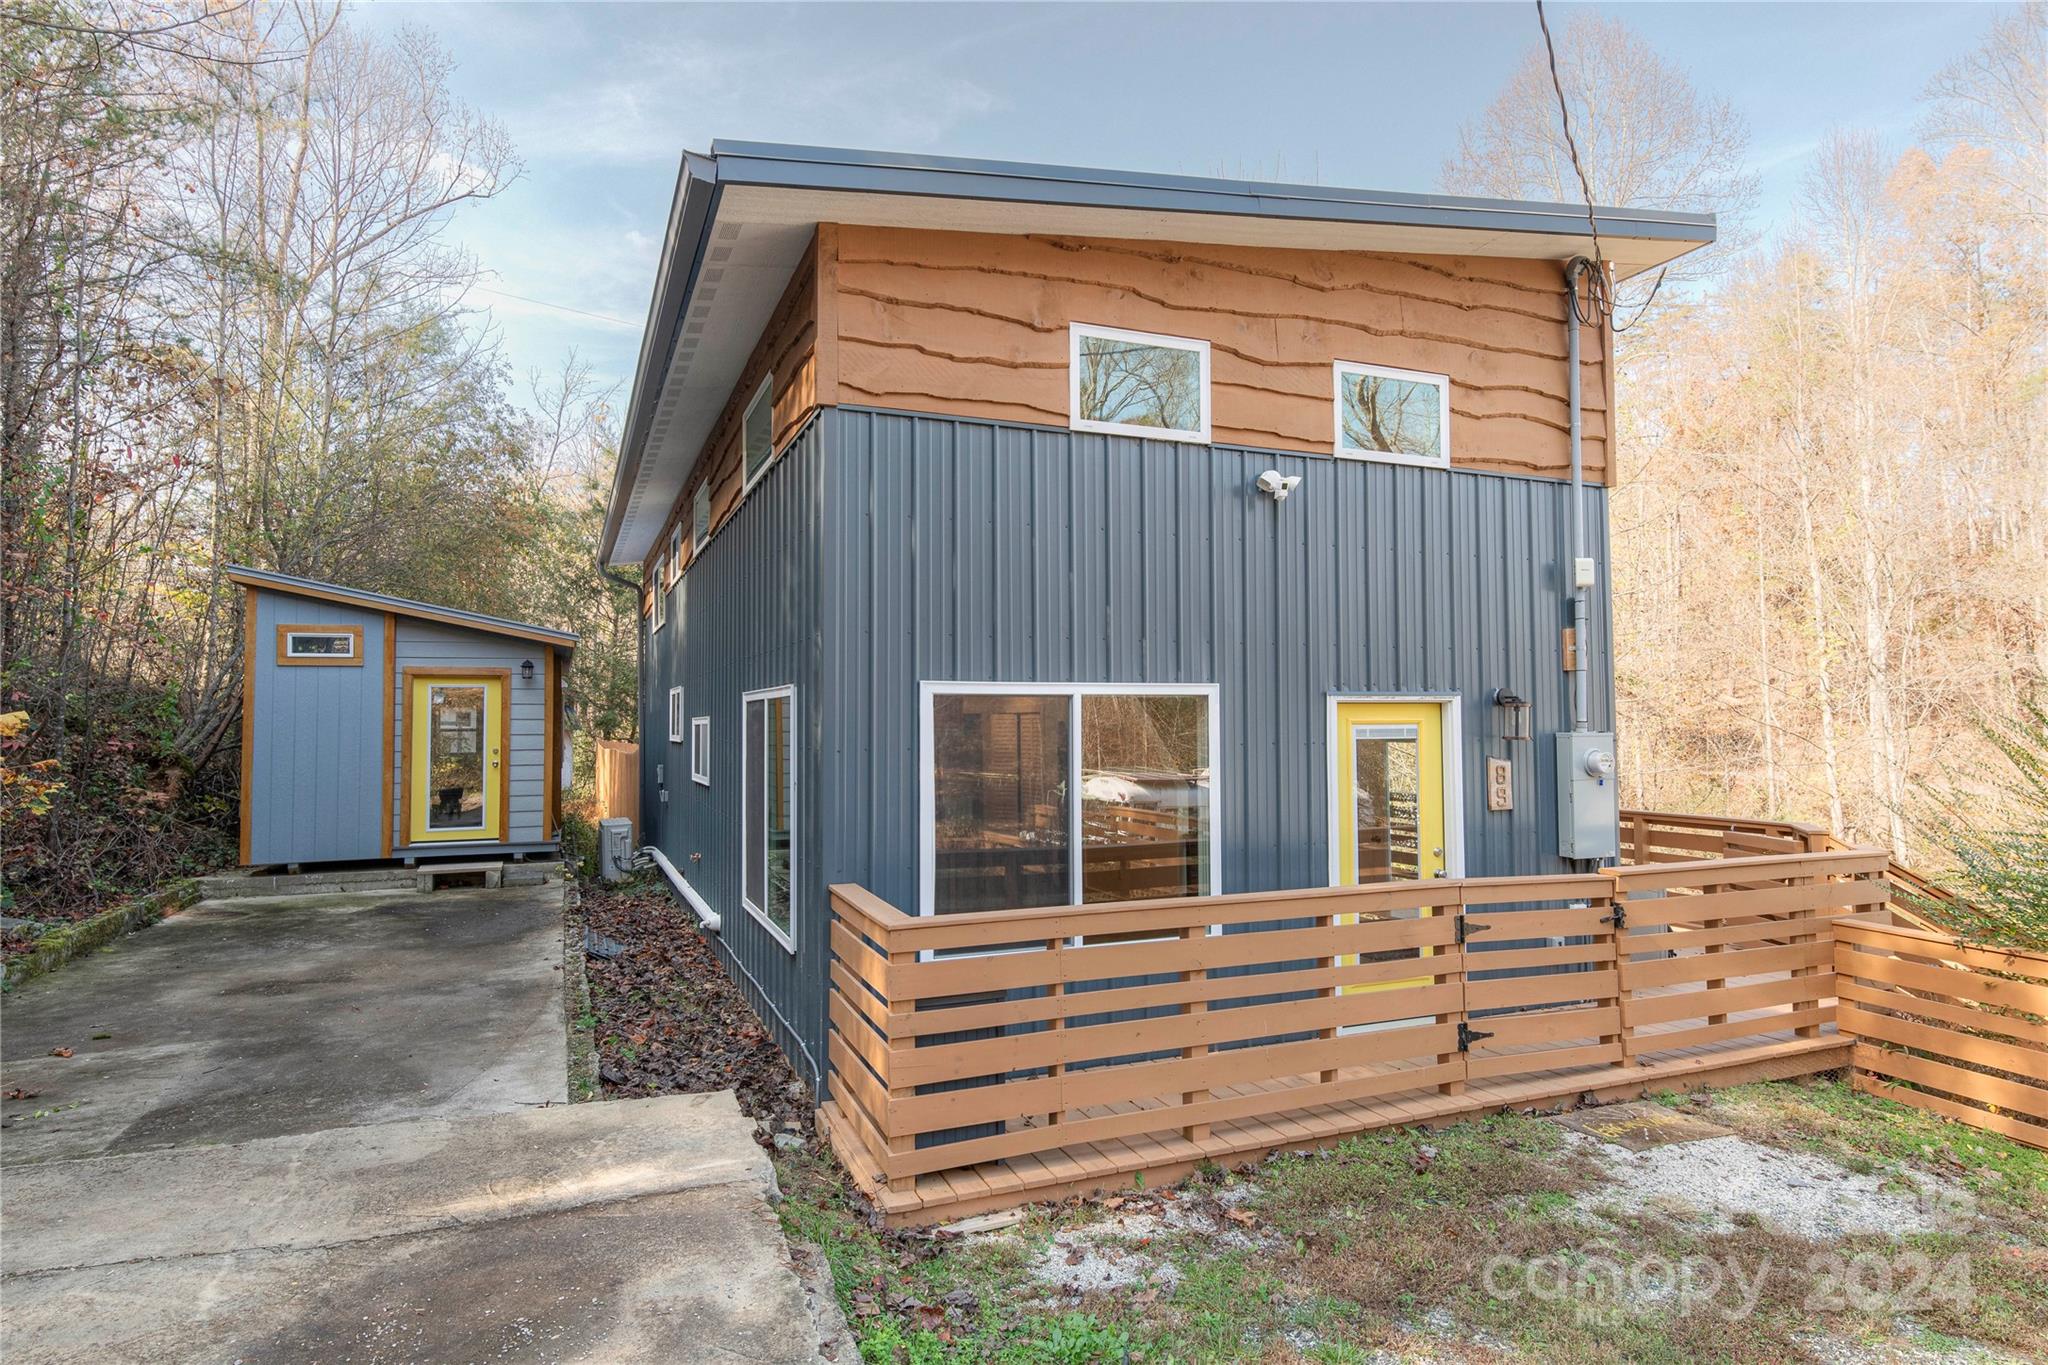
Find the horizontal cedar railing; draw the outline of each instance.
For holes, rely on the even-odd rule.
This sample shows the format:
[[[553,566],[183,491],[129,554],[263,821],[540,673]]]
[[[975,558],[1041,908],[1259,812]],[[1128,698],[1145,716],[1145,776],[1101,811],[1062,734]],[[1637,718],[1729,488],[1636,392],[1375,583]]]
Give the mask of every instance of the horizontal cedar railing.
[[[1620,820],[1620,853],[1623,864],[1643,864],[1779,853],[1847,851],[1853,847],[1822,826],[1796,822],[1633,810],[1624,810]],[[1895,916],[1909,925],[1940,932],[1944,907],[1958,898],[1913,869],[1888,859],[1885,876],[1891,888],[1890,906]]]
[[[1953,936],[1884,922],[1880,916],[1841,921],[1835,927],[1835,966],[1842,1032],[1854,1035],[1853,1080],[1855,1087],[2048,1150],[2048,954],[1967,946]]]
[[[1200,1142],[1213,1125],[1409,1092],[1459,1093],[1467,1083],[1579,1067],[1619,1067],[1656,1052],[1795,1029],[1808,1034],[1833,1019],[1830,919],[1883,903],[1883,854],[1857,852],[1736,859],[1551,877],[1390,882],[1356,887],[910,917],[856,886],[833,886],[829,1059],[836,1115],[890,1188],[907,1190],[920,1175],[1050,1154],[1068,1146],[1171,1133]]]

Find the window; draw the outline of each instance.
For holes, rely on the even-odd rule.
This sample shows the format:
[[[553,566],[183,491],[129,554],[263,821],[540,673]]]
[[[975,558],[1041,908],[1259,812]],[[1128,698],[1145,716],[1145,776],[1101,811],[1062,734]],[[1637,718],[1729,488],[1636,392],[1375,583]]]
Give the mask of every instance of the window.
[[[1070,424],[1074,429],[1206,443],[1210,440],[1210,348],[1208,342],[1077,324],[1070,327]]]
[[[668,693],[668,738],[671,743],[682,744],[684,737],[683,718],[685,709],[684,704],[684,690],[680,687],[671,687]]]
[[[1436,466],[1449,464],[1449,382],[1446,376],[1343,361],[1335,363],[1335,451],[1337,455]]]
[[[281,665],[327,665],[360,666],[362,662],[362,628],[357,626],[280,625],[277,629],[277,662]]]
[[[667,618],[667,595],[664,580],[666,565],[666,555],[658,555],[653,562],[653,570],[649,579],[653,594],[652,629],[658,631],[665,626]]]
[[[785,686],[743,695],[743,781],[741,809],[742,903],[788,951],[795,952],[792,900],[793,878],[793,813],[795,793],[793,762],[793,688]]]
[[[690,721],[691,744],[690,757],[690,774],[693,782],[707,787],[711,785],[710,768],[711,721],[709,716],[695,716]]]
[[[930,684],[925,712],[925,913],[940,914],[1014,907],[1110,903],[1133,899],[1214,894],[1217,887],[1213,769],[1215,715],[1213,687],[1165,687]]]
[[[693,554],[701,550],[709,536],[711,527],[711,507],[710,486],[707,480],[698,484],[692,499],[692,546]]]
[[[773,378],[771,374],[765,378],[745,411],[742,426],[742,435],[745,484],[750,489],[769,464],[773,454]]]
[[[670,531],[668,547],[668,561],[669,581],[671,585],[683,575],[682,534],[681,524],[677,523]]]

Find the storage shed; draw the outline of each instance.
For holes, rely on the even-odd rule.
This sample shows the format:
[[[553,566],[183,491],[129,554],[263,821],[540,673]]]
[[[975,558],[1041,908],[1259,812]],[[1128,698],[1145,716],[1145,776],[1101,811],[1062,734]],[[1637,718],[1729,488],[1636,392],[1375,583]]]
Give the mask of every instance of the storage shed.
[[[401,858],[549,853],[557,848],[564,766],[562,679],[578,637],[566,631],[235,565],[228,577],[244,590],[245,672],[242,732],[240,858],[242,865],[307,864]]]

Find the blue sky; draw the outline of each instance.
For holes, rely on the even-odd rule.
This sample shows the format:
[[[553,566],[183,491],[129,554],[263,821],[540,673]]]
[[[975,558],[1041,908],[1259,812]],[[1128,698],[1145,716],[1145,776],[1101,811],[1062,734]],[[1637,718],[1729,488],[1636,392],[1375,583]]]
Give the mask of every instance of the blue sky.
[[[488,311],[517,374],[554,370],[573,346],[606,384],[630,381],[680,150],[723,138],[814,143],[1200,174],[1218,173],[1399,190],[1433,189],[1459,125],[1481,112],[1538,34],[1533,4],[729,5],[650,3],[389,4],[360,12],[373,29],[411,23],[434,32],[454,59],[456,93],[506,125],[526,166],[521,181],[495,201],[462,212],[453,229],[487,274],[473,301]],[[1762,229],[1792,213],[1808,153],[1831,127],[1871,128],[1899,148],[1911,138],[1927,79],[1979,41],[1998,11],[1984,4],[1645,4],[1605,5],[1686,70],[1702,95],[1729,99],[1750,126],[1752,165],[1763,174]]]

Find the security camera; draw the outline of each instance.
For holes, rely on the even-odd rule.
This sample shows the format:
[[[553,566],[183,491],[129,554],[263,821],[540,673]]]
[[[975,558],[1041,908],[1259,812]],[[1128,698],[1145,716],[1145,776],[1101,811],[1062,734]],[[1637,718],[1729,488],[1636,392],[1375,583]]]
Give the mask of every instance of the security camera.
[[[1302,481],[1302,476],[1285,476],[1274,470],[1267,470],[1260,475],[1257,481],[1257,488],[1273,497],[1276,502],[1284,501],[1289,495]]]

